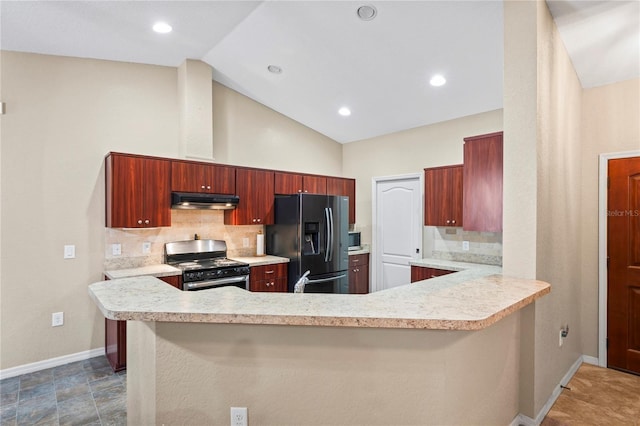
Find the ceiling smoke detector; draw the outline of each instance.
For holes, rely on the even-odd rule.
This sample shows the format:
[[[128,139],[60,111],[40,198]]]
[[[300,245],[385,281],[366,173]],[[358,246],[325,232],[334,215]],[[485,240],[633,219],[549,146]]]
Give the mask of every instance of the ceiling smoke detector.
[[[368,21],[372,20],[376,17],[377,13],[377,9],[372,5],[362,5],[364,6],[360,6],[357,10],[357,14],[360,19],[364,21]]]
[[[269,72],[276,74],[281,74],[282,72],[282,68],[276,65],[269,65],[267,68]]]

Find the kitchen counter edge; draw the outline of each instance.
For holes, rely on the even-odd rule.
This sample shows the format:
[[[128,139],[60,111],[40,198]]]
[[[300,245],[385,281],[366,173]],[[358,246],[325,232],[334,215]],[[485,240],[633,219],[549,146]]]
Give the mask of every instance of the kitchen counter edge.
[[[550,284],[541,281],[506,277],[488,270],[468,270],[462,272],[364,295],[272,293],[255,293],[232,287],[227,287],[201,292],[182,292],[153,277],[143,276],[99,282],[89,285],[89,294],[106,318],[117,320],[156,321],[230,324],[254,324],[308,326],[394,328],[456,330],[480,330],[523,308],[551,291]]]

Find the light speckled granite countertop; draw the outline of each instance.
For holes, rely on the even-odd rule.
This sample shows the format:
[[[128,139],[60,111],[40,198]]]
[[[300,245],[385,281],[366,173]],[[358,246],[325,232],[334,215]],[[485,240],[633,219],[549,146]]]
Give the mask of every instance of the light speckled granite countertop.
[[[501,276],[499,267],[471,264],[471,268],[453,274],[364,295],[271,293],[249,292],[233,287],[228,287],[196,292],[180,291],[149,275],[94,283],[89,286],[89,294],[106,318],[123,320],[211,323],[228,323],[349,327],[408,328],[458,330],[476,330],[485,328],[550,292],[550,284],[543,282]],[[444,263],[438,267],[446,268]]]
[[[151,265],[135,268],[112,270],[105,271],[105,275],[111,280],[116,279],[143,276],[162,277],[182,275],[182,270],[166,264],[158,264],[156,265]],[[290,259],[281,257],[266,255],[268,256],[254,257],[233,257],[232,259],[249,264],[251,266],[256,266],[280,263],[288,263]]]
[[[283,263],[288,263],[290,259],[281,257],[269,255],[264,256],[248,257],[235,257],[231,256],[230,259],[249,264],[251,266],[258,266],[274,264]]]
[[[159,264],[157,265],[152,265],[135,268],[112,270],[105,271],[105,275],[110,279],[116,279],[140,276],[165,277],[182,275],[182,270],[166,264]]]

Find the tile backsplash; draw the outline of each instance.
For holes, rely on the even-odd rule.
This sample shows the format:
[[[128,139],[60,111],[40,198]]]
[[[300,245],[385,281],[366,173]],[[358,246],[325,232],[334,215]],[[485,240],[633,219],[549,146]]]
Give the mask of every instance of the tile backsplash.
[[[502,233],[465,231],[461,228],[435,227],[425,227],[425,246],[431,250],[425,253],[425,256],[440,259],[495,265],[502,266]],[[463,250],[463,241],[469,241],[469,250]]]
[[[172,211],[172,227],[167,227],[144,229],[133,229],[105,228],[105,255],[104,270],[111,270],[132,268],[164,262],[164,244],[168,242],[194,239],[196,233],[202,239],[214,239],[225,240],[227,244],[228,256],[253,256],[256,252],[256,236],[260,230],[264,233],[264,225],[256,225],[234,226],[224,224],[224,212],[213,210],[177,210]],[[121,255],[112,255],[112,244],[121,244]],[[143,243],[150,243],[150,253],[143,253]],[[243,247],[245,238],[248,240],[248,247]]]

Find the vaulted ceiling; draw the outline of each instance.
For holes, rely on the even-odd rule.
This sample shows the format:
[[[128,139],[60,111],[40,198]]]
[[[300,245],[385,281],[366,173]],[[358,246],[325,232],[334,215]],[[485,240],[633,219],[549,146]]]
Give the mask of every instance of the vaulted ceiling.
[[[215,80],[341,143],[358,140],[495,109],[502,108],[503,54],[503,8],[502,1],[46,1],[0,1],[1,49],[171,66],[179,66],[186,58],[202,60],[212,66]],[[549,6],[584,87],[591,87],[640,76],[640,1],[604,1],[548,0]],[[169,23],[174,30],[167,34],[157,34],[150,29],[157,20]],[[377,15],[371,20],[361,20],[357,11],[363,5],[373,6]],[[443,86],[431,86],[430,79],[438,73],[447,80]],[[348,106],[352,115],[342,117],[337,111]],[[268,71],[270,64],[279,67],[280,73]]]

